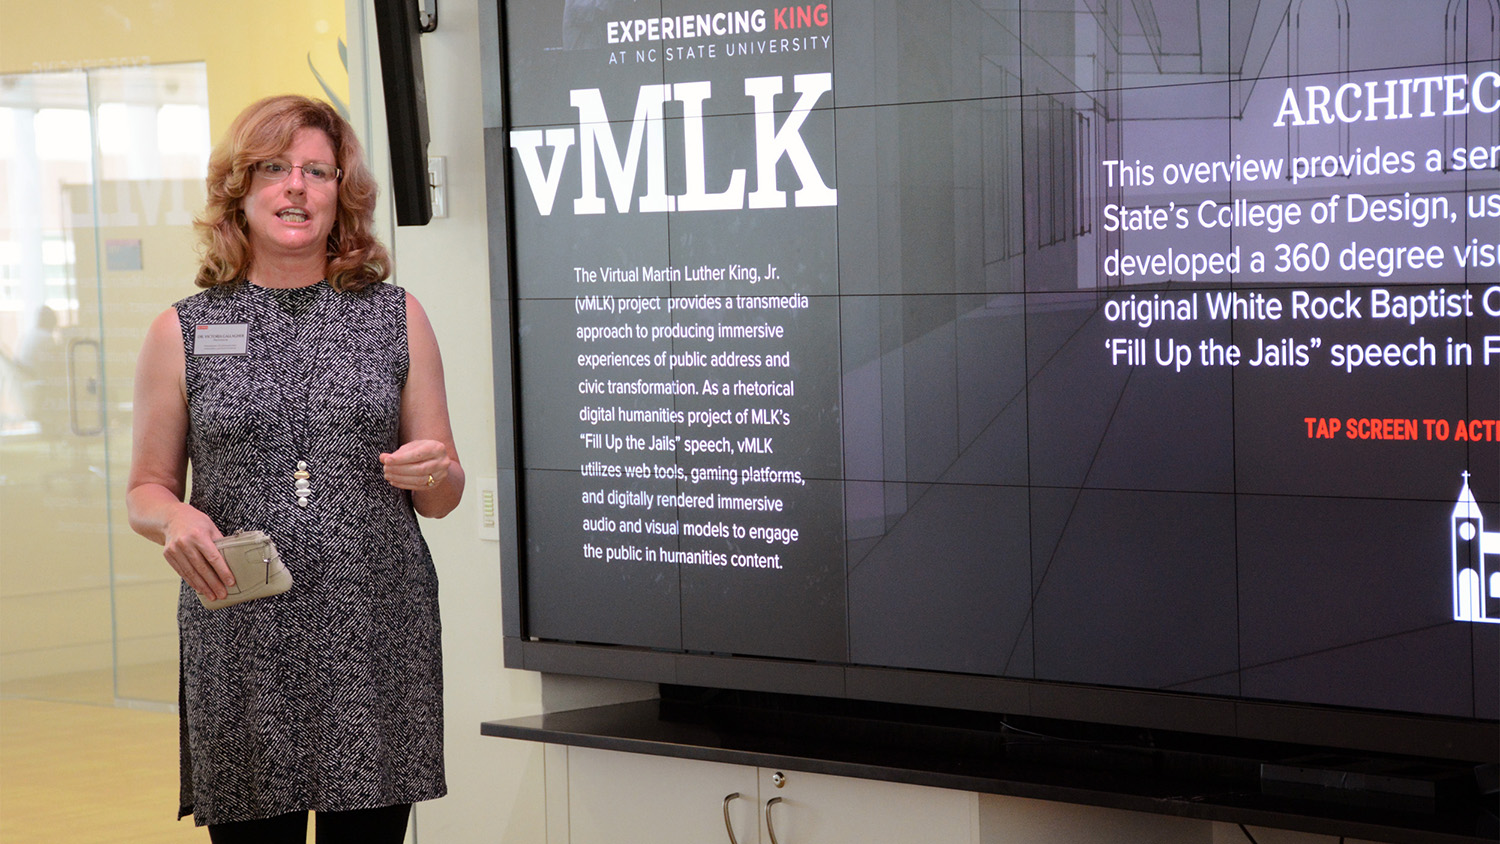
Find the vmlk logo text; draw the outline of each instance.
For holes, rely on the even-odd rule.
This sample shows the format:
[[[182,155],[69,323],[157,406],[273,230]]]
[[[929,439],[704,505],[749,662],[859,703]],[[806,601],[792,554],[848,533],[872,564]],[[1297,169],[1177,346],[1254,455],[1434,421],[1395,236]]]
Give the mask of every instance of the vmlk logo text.
[[[754,172],[754,190],[747,190],[747,167],[709,174],[704,102],[713,94],[710,81],[640,86],[624,152],[620,152],[599,88],[577,89],[570,92],[570,102],[579,114],[578,127],[518,130],[509,135],[540,215],[550,216],[569,159],[578,161],[580,194],[573,202],[574,215],[605,214],[607,201],[600,195],[598,173],[603,170],[616,212],[677,212],[785,208],[788,204],[786,192],[778,184],[778,164],[785,158],[801,185],[791,196],[796,207],[837,206],[837,190],[827,184],[801,132],[818,99],[833,90],[831,73],[796,74],[791,81],[798,98],[778,127],[774,100],[784,92],[784,79],[777,76],[744,79],[744,95],[751,100],[751,124]],[[667,194],[667,160],[664,128],[667,103],[680,103],[685,191],[676,196]],[[644,193],[636,198],[637,175],[644,156]],[[721,191],[709,191],[710,175],[726,187]],[[550,160],[544,167],[540,148],[550,148]],[[568,152],[577,142],[580,154],[574,158]]]

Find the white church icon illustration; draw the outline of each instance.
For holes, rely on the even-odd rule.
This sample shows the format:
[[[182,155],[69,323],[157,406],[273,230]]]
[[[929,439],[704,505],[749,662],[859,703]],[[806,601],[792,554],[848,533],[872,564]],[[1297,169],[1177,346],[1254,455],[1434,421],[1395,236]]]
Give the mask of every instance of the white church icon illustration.
[[[1485,532],[1483,515],[1468,485],[1469,472],[1463,472],[1464,483],[1451,517],[1454,619],[1458,621],[1500,623],[1500,532]]]

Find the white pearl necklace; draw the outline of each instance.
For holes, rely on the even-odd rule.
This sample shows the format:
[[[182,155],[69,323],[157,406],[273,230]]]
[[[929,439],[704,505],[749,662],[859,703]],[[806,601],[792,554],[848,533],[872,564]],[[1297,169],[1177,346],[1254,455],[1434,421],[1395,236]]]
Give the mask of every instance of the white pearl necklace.
[[[296,465],[296,471],[292,474],[295,480],[294,488],[297,499],[298,506],[304,508],[308,506],[312,490],[310,483],[310,475],[307,462],[299,460]]]

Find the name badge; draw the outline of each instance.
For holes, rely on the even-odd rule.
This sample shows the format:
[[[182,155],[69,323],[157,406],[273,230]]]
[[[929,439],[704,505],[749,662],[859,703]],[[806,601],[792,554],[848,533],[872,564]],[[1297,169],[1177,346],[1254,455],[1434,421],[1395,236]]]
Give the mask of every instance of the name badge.
[[[195,329],[193,355],[247,355],[248,324],[197,325]]]

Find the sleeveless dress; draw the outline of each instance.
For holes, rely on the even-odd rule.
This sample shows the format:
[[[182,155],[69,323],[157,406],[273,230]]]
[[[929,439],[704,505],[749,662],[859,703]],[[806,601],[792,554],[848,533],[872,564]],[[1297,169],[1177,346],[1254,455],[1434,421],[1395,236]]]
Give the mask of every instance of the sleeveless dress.
[[[180,817],[192,813],[199,825],[264,818],[301,810],[341,811],[421,801],[444,795],[441,655],[436,574],[408,495],[385,482],[378,454],[397,449],[401,392],[409,369],[404,290],[381,283],[359,293],[341,293],[323,282],[295,290],[275,290],[244,283],[205,291],[176,303],[185,346],[192,504],[207,514],[224,534],[257,528],[270,535],[295,581],[291,591],[210,612],[184,582],[178,610],[181,656],[180,706],[182,785]],[[302,465],[308,482],[300,497],[294,473]]]

